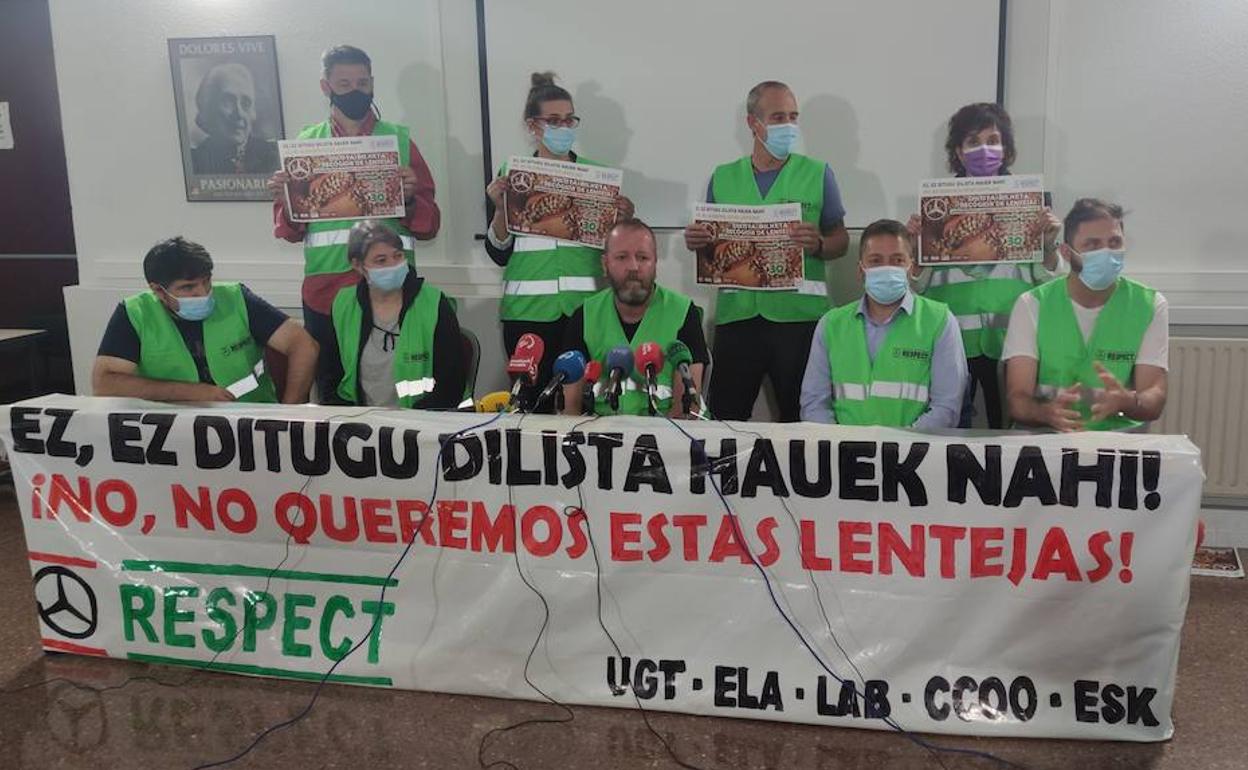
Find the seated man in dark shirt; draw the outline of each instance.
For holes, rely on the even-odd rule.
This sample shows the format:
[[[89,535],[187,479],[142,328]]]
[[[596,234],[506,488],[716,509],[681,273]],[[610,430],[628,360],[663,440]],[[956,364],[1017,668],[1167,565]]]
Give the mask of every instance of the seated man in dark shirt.
[[[201,245],[177,237],[155,244],[144,257],[143,270],[150,289],[120,302],[107,326],[97,354],[92,379],[95,396],[123,396],[159,401],[223,401],[276,402],[278,394],[264,365],[263,352],[265,346],[287,356],[287,377],[281,403],[306,403],[318,355],[318,345],[298,324],[240,284],[212,282],[213,260]]]
[[[651,342],[659,345],[667,359],[671,344],[679,340],[687,346],[692,356],[690,371],[694,383],[700,385],[704,367],[709,361],[705,339],[697,309],[688,297],[656,284],[657,260],[655,237],[651,229],[638,218],[619,221],[607,235],[602,258],[609,287],[589,297],[569,319],[564,340],[564,350],[579,350],[590,359],[605,363],[610,349],[624,344],[636,351],[641,344]],[[624,383],[618,410],[612,409],[608,402],[605,383],[600,382],[595,394],[595,414],[648,414],[648,402],[642,373],[631,373]],[[674,417],[683,416],[683,380],[675,376],[672,360],[665,360],[656,377],[659,411]],[[582,414],[581,383],[565,386],[565,415]]]

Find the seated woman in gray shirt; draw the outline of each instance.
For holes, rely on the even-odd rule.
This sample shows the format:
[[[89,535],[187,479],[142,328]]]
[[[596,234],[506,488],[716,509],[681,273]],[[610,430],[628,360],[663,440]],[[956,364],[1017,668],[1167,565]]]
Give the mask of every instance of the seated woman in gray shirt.
[[[336,340],[334,351],[339,359],[331,364],[338,386],[327,402],[404,408],[455,409],[464,397],[466,374],[458,322],[451,302],[439,289],[418,276],[404,256],[402,240],[385,220],[362,220],[350,229],[347,246],[351,266],[361,275],[358,284],[341,289],[334,300],[331,314]]]

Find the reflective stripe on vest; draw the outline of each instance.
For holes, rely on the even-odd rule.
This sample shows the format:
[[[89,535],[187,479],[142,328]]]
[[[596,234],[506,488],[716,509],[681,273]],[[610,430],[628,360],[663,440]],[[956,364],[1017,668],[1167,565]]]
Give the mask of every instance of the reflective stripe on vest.
[[[794,286],[794,290],[799,294],[812,296],[827,297],[829,292],[826,282],[808,280],[802,279]],[[720,289],[720,293],[742,293],[751,291],[753,290],[727,287]]]
[[[929,400],[929,388],[925,385],[913,383],[886,381],[876,381],[867,386],[857,383],[840,383],[833,386],[834,395],[837,400],[847,400],[864,401],[868,398],[889,398],[916,401],[926,405]]]
[[[303,243],[307,247],[313,248],[325,246],[345,246],[348,241],[350,228],[334,230],[313,232],[306,233]],[[414,237],[400,233],[403,251],[414,251],[416,241]]]
[[[260,388],[260,378],[263,377],[265,370],[264,362],[262,358],[254,366],[252,372],[241,379],[224,388],[229,392],[237,399],[241,399],[248,394]]]
[[[562,292],[594,292],[598,290],[595,278],[578,276],[565,276],[557,279],[505,281],[503,288],[504,295],[519,296],[531,296],[556,295]]]
[[[955,315],[960,329],[964,331],[987,329],[1005,330],[1008,326],[1009,320],[1009,314],[1001,313],[1002,314],[982,313],[973,315]]]
[[[649,393],[644,382],[639,382],[631,378],[625,378],[620,385],[623,393],[638,392],[644,395]],[[656,393],[659,401],[670,400],[673,394],[671,386],[656,383]],[[600,380],[593,385],[595,398],[606,398],[608,383]]]
[[[415,380],[403,380],[395,382],[395,389],[397,394],[400,399],[407,398],[414,398],[432,392],[435,386],[435,379],[431,377],[427,377]]]
[[[750,155],[717,167],[710,182],[715,203],[757,206],[790,203],[801,203],[801,220],[819,228],[823,205],[823,183],[826,164],[793,152],[784,164],[765,197],[760,194]],[[803,280],[792,290],[721,289],[717,299],[716,324],[725,324],[760,316],[774,322],[815,322],[829,307],[824,263],[816,257],[803,255]]]

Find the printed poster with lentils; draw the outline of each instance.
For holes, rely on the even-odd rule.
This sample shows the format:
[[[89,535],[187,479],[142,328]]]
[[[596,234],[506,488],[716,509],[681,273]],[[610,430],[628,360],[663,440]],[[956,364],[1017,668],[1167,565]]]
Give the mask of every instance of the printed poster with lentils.
[[[797,203],[757,206],[699,203],[694,206],[693,222],[709,224],[713,239],[711,246],[700,251],[697,260],[697,283],[727,287],[745,287],[762,290],[782,290],[794,288],[803,277],[803,249],[792,237],[791,230],[801,219],[801,205]]]
[[[512,156],[508,162],[504,203],[508,229],[512,234],[542,237],[601,249],[617,215],[616,200],[620,194],[623,173],[620,169],[534,157]]]
[[[1043,259],[1043,241],[1044,221],[1039,217],[1044,208],[1044,185],[1041,175],[931,179],[922,181],[919,192],[921,225],[918,252],[920,266],[994,264],[1008,262],[1037,262]]]
[[[396,137],[392,135],[361,136],[279,141],[281,168],[292,177],[286,185],[288,211],[291,221],[302,222],[402,217],[405,213],[404,194],[399,164],[400,156]]]

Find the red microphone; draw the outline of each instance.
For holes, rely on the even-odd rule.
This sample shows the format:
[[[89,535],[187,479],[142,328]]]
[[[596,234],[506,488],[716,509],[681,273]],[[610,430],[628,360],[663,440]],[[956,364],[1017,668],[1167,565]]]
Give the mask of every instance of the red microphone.
[[[657,373],[662,370],[664,363],[664,355],[661,347],[656,342],[645,342],[638,347],[635,356],[635,369],[645,377],[647,387],[649,413],[652,417],[657,414]]]
[[[583,414],[591,415],[595,413],[595,401],[594,386],[600,378],[602,373],[602,365],[598,360],[594,360],[587,363],[583,379],[584,385],[582,405],[582,410]]]
[[[536,386],[538,378],[538,371],[544,352],[544,341],[537,334],[527,333],[520,337],[507,366],[507,373],[515,379],[510,395],[509,406],[515,405],[521,389],[525,385]]]

